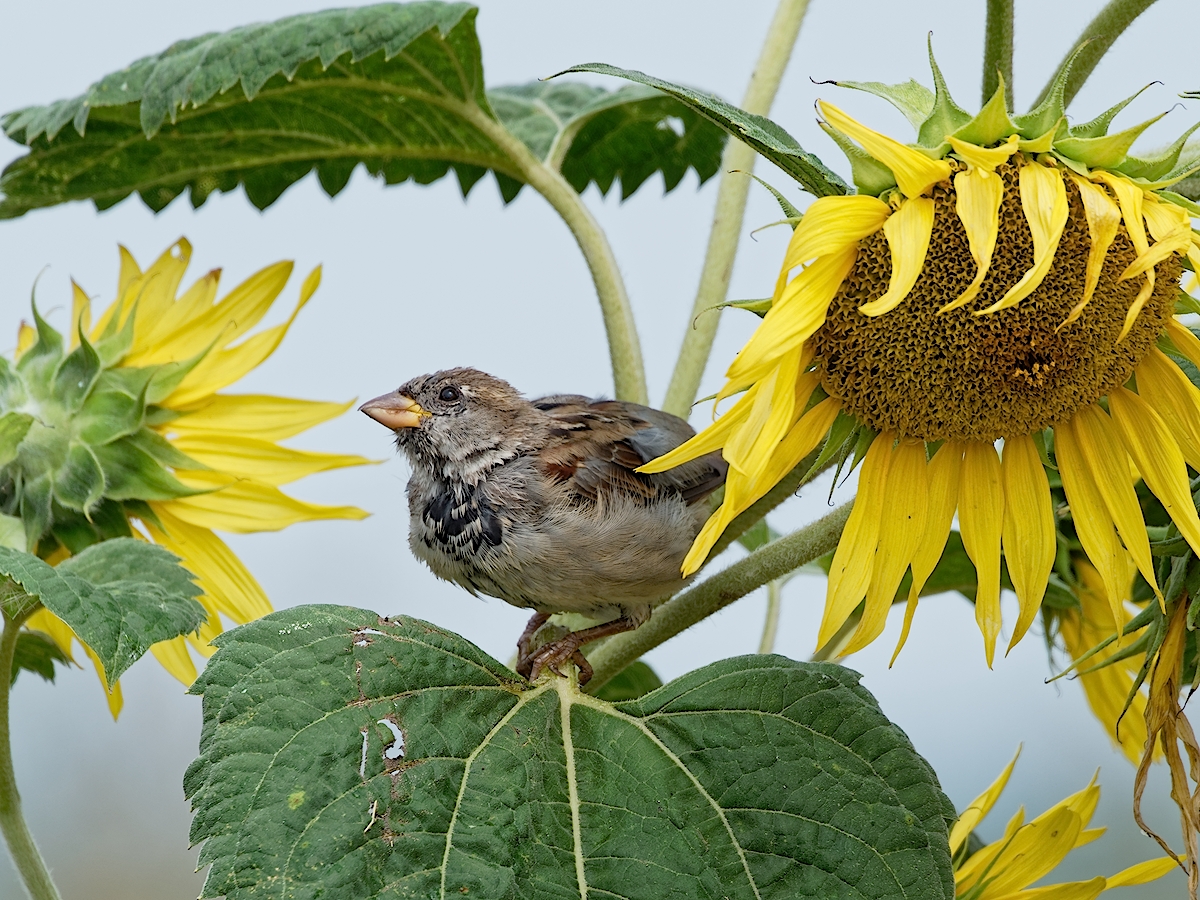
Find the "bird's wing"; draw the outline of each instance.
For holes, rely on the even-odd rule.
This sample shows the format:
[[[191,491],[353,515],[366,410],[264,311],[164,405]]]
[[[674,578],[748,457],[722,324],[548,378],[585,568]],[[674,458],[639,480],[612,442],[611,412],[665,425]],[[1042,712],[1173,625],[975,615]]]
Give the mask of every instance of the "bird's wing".
[[[646,474],[635,472],[638,467],[673,449],[695,434],[685,421],[667,413],[629,402],[596,400],[576,395],[557,395],[533,401],[535,406],[550,417],[550,442],[539,454],[539,464],[545,473],[566,486],[580,499],[594,502],[600,497],[614,492],[649,502],[662,495],[676,494],[691,504],[707,496],[724,482],[726,466],[718,454],[711,454],[662,473]]]

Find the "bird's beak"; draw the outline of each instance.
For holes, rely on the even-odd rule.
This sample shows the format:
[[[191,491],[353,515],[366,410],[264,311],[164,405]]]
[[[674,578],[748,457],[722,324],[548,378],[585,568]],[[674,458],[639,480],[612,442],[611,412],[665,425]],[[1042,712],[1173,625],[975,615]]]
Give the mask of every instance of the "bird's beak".
[[[395,431],[406,428],[419,427],[422,417],[432,415],[426,411],[413,399],[398,392],[392,392],[367,401],[359,407],[362,412],[386,427]]]

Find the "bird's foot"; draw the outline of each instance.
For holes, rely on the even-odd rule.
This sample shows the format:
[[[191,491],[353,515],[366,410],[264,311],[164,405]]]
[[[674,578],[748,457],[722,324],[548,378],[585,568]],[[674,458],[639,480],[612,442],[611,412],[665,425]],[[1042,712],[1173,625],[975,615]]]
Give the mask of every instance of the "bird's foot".
[[[569,660],[579,668],[579,685],[584,685],[593,677],[593,669],[581,652],[581,647],[595,640],[636,628],[640,623],[627,615],[606,623],[578,631],[571,632],[558,639],[545,644],[531,653],[526,652],[530,638],[545,621],[546,616],[535,626],[535,622],[542,613],[533,617],[518,643],[520,654],[516,671],[530,680],[536,680],[545,669],[565,678],[559,668]]]
[[[550,618],[550,613],[537,612],[530,619],[517,641],[518,659],[517,672],[528,677],[528,661],[531,657],[530,644],[535,634]]]

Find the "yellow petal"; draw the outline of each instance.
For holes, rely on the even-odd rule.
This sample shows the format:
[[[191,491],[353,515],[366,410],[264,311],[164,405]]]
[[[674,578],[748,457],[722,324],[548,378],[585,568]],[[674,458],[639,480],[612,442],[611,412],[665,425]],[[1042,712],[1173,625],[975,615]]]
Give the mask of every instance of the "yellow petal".
[[[1120,537],[1143,576],[1159,596],[1144,520],[1130,476],[1129,459],[1108,415],[1095,405],[1089,405],[1078,411],[1072,421],[1080,448]]]
[[[1031,163],[1021,167],[1019,174],[1019,187],[1023,211],[1031,231],[1034,247],[1034,264],[1011,289],[997,303],[975,314],[987,314],[1014,306],[1022,301],[1040,285],[1051,266],[1069,211],[1064,182],[1058,170],[1038,163]]]
[[[1103,171],[1095,171],[1092,179],[1103,182],[1113,189],[1119,204],[1126,229],[1130,239],[1139,255],[1144,253],[1150,248],[1145,230],[1143,209],[1145,195],[1141,187],[1114,173]]]
[[[1056,806],[1035,820],[1022,826],[1009,838],[993,843],[970,857],[955,875],[961,896],[964,887],[982,879],[989,881],[980,898],[999,898],[1021,889],[1045,876],[1072,850],[1082,825],[1078,814],[1068,808]],[[994,863],[988,872],[987,863]]]
[[[961,474],[958,516],[964,547],[977,571],[976,619],[984,638],[987,665],[991,667],[994,655],[995,642],[1001,626],[1000,596],[1000,561],[1002,524],[1004,516],[1004,497],[1001,480],[1001,465],[993,443],[972,441],[965,444]]]
[[[1196,553],[1200,554],[1200,522],[1193,501],[1184,457],[1167,426],[1151,406],[1139,396],[1121,386],[1109,393],[1109,406],[1112,417],[1126,449],[1146,484],[1160,501],[1184,538]]]
[[[681,566],[682,575],[686,578],[699,569],[707,559],[709,553],[728,525],[737,515],[736,510],[740,502],[743,504],[747,486],[745,476],[736,470],[730,470],[726,481],[723,503],[709,518],[694,541]]]
[[[64,622],[48,610],[42,608],[30,616],[25,623],[29,629],[42,632],[51,638],[57,646],[68,659],[74,661],[72,647],[75,637],[73,630]]]
[[[186,686],[190,686],[195,680],[197,672],[187,648],[187,642],[182,636],[173,639],[153,644],[150,649],[163,668],[170,674]]]
[[[14,354],[14,358],[18,360],[31,348],[36,341],[37,337],[37,332],[33,327],[22,321],[18,329],[16,348]]]
[[[1009,159],[1018,150],[1019,140],[1018,135],[1011,135],[1005,143],[993,148],[986,148],[975,145],[952,136],[946,138],[957,156],[969,164],[972,170],[976,170],[986,174],[993,172],[996,167]]]
[[[143,523],[156,543],[179,556],[184,567],[197,576],[197,583],[205,593],[202,602],[211,602],[215,609],[240,625],[270,613],[273,609],[262,587],[225,543],[208,529],[190,524],[172,513],[173,501],[150,504],[165,531],[148,521]]]
[[[829,306],[854,264],[857,253],[856,245],[840,253],[823,256],[794,278],[785,288],[782,301],[773,306],[727,371],[726,378],[735,382],[748,371],[794,350],[813,335],[824,323]]]
[[[1058,468],[1079,540],[1090,561],[1100,574],[1110,606],[1112,621],[1121,621],[1122,604],[1128,597],[1129,585],[1123,576],[1128,569],[1127,552],[1117,535],[1111,514],[1097,484],[1098,477],[1084,453],[1081,445],[1084,438],[1077,433],[1080,429],[1077,418],[1055,425],[1055,451]]]
[[[131,282],[122,300],[125,313],[134,315],[133,342],[130,349],[130,358],[136,357],[151,346],[150,335],[156,323],[174,303],[178,288],[191,258],[192,250],[190,243],[182,239],[165,251],[142,275]]]
[[[161,362],[188,358],[208,346],[211,340],[200,344],[193,353],[176,357],[169,354],[162,354],[155,352],[169,335],[193,322],[212,307],[218,289],[221,269],[213,269],[200,278],[164,312],[160,318],[151,324],[144,351],[148,354],[145,359],[155,362]]]
[[[906,197],[915,198],[923,194],[935,184],[950,179],[951,167],[947,160],[934,160],[919,151],[906,146],[861,124],[833,105],[823,101],[818,101],[818,108],[828,123],[860,144],[868,154],[891,169],[896,178],[897,184]]]
[[[81,329],[85,335],[90,331],[90,298],[72,278],[71,282],[72,290],[72,303],[71,324],[69,338],[69,346],[72,350],[79,345],[79,334]]]
[[[194,403],[238,380],[259,365],[277,349],[300,311],[306,304],[319,283],[319,270],[314,270],[304,282],[297,305],[286,322],[252,336],[233,348],[222,350],[214,349],[191,370],[176,389],[162,404],[169,408]]]
[[[1020,613],[1009,644],[1009,651],[1024,636],[1040,607],[1057,551],[1055,524],[1048,479],[1033,440],[1028,434],[1005,439],[1001,464],[1004,488],[1003,551],[1019,603]]]
[[[1152,347],[1135,371],[1138,392],[1159,414],[1168,427],[1188,464],[1200,472],[1200,393],[1173,361],[1157,348]],[[1172,332],[1168,321],[1168,335]]]
[[[772,414],[778,393],[776,386],[782,384],[790,399],[794,399],[792,388],[795,378],[794,366],[787,363],[798,363],[799,353],[795,351],[781,358],[779,365],[760,381],[745,421],[730,437],[723,450],[723,457],[732,466],[740,470],[751,481],[754,476],[751,454],[758,446],[758,438],[763,432]],[[786,367],[793,372],[790,380],[786,377],[787,373],[780,371]],[[782,432],[775,435],[776,442]],[[788,422],[784,428],[793,423]]]
[[[887,498],[887,479],[894,433],[885,433],[876,437],[868,450],[861,467],[856,500],[834,555],[828,578],[826,601],[816,647],[821,648],[831,639],[864,597],[868,587],[875,557],[884,505]]]
[[[85,643],[80,642],[85,652],[93,664],[100,682],[112,719],[116,721],[123,707],[123,697],[119,679],[110,690],[107,685],[105,669],[97,655]]]
[[[779,301],[792,270],[821,256],[840,253],[863,238],[878,231],[891,213],[891,207],[876,197],[857,195],[822,197],[813,202],[792,234],[774,293],[775,302]]]
[[[859,312],[869,316],[881,315],[893,309],[901,303],[911,290],[923,267],[930,241],[934,217],[934,200],[927,198],[916,198],[905,201],[893,215],[888,218],[883,227],[891,255],[892,268],[888,290],[884,295],[859,307]]]
[[[760,486],[762,495],[768,492],[825,438],[842,406],[836,398],[829,397],[814,406],[795,424],[779,444],[762,476]]]
[[[919,545],[926,526],[928,490],[924,441],[906,439],[900,441],[893,450],[888,472],[888,498],[883,507],[879,529],[878,551],[875,556],[862,618],[852,638],[841,653],[853,653],[870,643],[882,632],[901,581]]]
[[[666,471],[684,463],[720,449],[731,439],[736,429],[746,421],[755,404],[760,387],[756,384],[749,389],[732,408],[720,416],[714,423],[671,451],[637,468],[636,472],[647,473],[656,473]]]
[[[283,494],[278,488],[248,479],[233,480],[222,473],[199,471],[179,471],[175,474],[184,485],[214,492],[167,501],[163,503],[176,517],[199,527],[238,533],[250,533],[279,530],[299,522],[332,519],[362,519],[370,514],[353,506],[330,506],[307,503]]]
[[[1059,327],[1063,327],[1077,320],[1092,298],[1108,251],[1118,231],[1121,221],[1121,209],[1103,188],[1072,173],[1067,174],[1079,190],[1089,230],[1091,244],[1085,274],[1085,286],[1082,298]]]
[[[999,896],[995,896],[994,900],[1092,900],[1106,889],[1106,880],[1101,876],[1097,876],[1087,881],[1055,884],[1016,892]],[[983,896],[984,900],[993,900],[993,895],[986,891]]]
[[[951,829],[949,837],[950,851],[953,857],[972,832],[991,810],[1005,788],[1021,752],[1020,746],[1012,759],[993,783],[964,809]]]
[[[941,558],[952,526],[954,514],[958,504],[960,472],[964,445],[946,441],[927,464],[928,496],[926,524],[911,563],[912,581],[905,611],[902,631],[891,661],[893,665],[908,636],[920,593]]]
[[[197,436],[213,434],[251,434],[263,440],[274,441],[285,439],[338,416],[352,407],[353,401],[347,403],[325,402],[261,395],[213,395],[191,406],[176,410],[185,414],[169,423],[165,430],[180,436]]]
[[[977,272],[972,282],[959,297],[942,307],[938,312],[943,312],[963,306],[973,301],[978,294],[989,269],[997,238],[999,222],[998,217],[1003,195],[1003,182],[999,176],[987,170],[975,168],[969,171],[957,174],[954,181],[956,193],[956,212],[965,229],[971,254],[977,266]]]
[[[1195,365],[1200,366],[1200,341],[1192,331],[1172,316],[1167,322],[1166,330],[1168,336],[1179,352]]]
[[[219,347],[225,347],[244,334],[266,314],[284,288],[293,270],[292,262],[284,261],[269,266],[250,276],[215,305],[209,302],[200,307],[202,293],[185,306],[183,297],[175,306],[179,309],[178,317],[182,318],[192,308],[201,307],[199,314],[178,322],[174,329],[156,340],[140,354],[131,357],[129,365],[146,365],[189,359],[216,342]]]
[[[1126,868],[1106,879],[1108,888],[1131,886],[1148,883],[1161,877],[1178,868],[1183,858],[1177,859],[1169,857],[1163,857],[1142,862]]]
[[[196,461],[213,469],[240,477],[253,478],[266,484],[277,485],[285,484],[318,472],[350,466],[368,464],[373,462],[361,456],[311,452],[282,447],[272,442],[251,437],[221,434],[195,436],[178,436],[171,443],[183,453]]]

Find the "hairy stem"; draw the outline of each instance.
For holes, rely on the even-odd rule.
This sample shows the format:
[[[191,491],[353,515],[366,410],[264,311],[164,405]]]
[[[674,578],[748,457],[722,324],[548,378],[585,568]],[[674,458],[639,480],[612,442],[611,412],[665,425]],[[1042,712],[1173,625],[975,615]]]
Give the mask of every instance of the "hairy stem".
[[[703,582],[677,595],[655,610],[649,621],[634,631],[615,636],[587,655],[595,673],[586,690],[593,693],[634,660],[700,621],[771,581],[784,575],[834,549],[844,528],[852,506],[851,501],[834,510],[821,519],[764,546]]]
[[[60,900],[60,896],[23,816],[12,760],[10,732],[10,692],[16,644],[23,623],[36,607],[15,616],[4,615],[4,626],[0,638],[0,829],[3,833],[13,862],[33,900]]]
[[[547,200],[569,227],[587,262],[599,299],[610,351],[615,397],[647,405],[648,397],[641,348],[629,298],[612,249],[603,231],[581,198],[559,172],[544,164],[515,136],[476,106],[470,104],[463,107],[462,113],[499,146],[516,163],[521,177]]]
[[[750,180],[745,174],[730,174],[734,169],[741,173],[752,171],[756,158],[755,151],[740,141],[729,139],[723,153],[719,187],[712,227],[699,285],[680,352],[662,409],[686,418],[696,397],[718,327],[719,311],[712,309],[726,299],[740,237]],[[742,109],[764,115],[769,112],[796,41],[809,0],[780,0],[742,103]]]
[[[761,638],[758,653],[763,654],[773,653],[777,635],[781,605],[782,579],[774,579],[767,584],[767,609]]]
[[[1102,58],[1117,39],[1133,22],[1136,18],[1153,4],[1156,0],[1110,0],[1085,29],[1068,52],[1067,57],[1082,45],[1086,45],[1073,65],[1065,88],[1064,105],[1068,106]],[[1051,80],[1042,90],[1033,106],[1039,105],[1048,95],[1052,84]]]
[[[1007,103],[1010,113],[1013,108],[1013,33],[1014,21],[1013,0],[987,0],[987,7],[982,80],[982,104],[986,105],[997,90],[1001,76],[1007,86]]]

